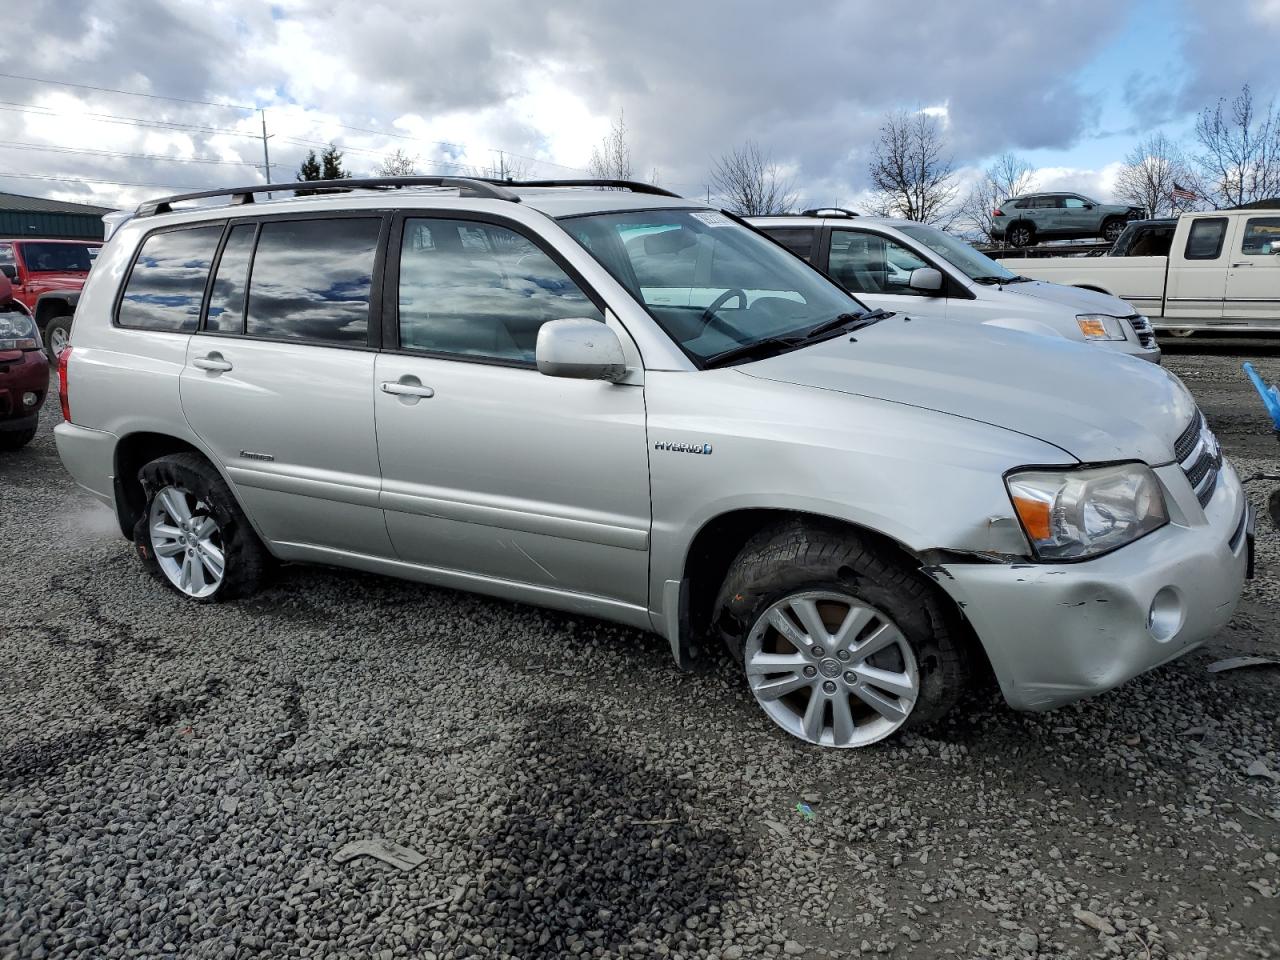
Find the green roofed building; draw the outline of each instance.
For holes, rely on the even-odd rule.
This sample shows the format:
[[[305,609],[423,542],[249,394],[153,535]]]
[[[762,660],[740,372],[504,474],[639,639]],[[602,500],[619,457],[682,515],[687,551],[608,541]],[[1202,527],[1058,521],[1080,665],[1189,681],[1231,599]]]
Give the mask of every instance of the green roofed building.
[[[104,235],[103,215],[112,211],[112,208],[0,192],[0,237],[15,239],[36,239],[40,238],[102,240]]]

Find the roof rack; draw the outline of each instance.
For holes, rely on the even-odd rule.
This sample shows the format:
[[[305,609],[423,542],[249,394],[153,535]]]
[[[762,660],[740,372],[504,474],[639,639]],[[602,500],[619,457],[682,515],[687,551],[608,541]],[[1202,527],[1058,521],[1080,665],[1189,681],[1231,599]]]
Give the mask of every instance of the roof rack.
[[[680,195],[653,184],[628,180],[608,179],[560,179],[516,180],[492,178],[480,178],[486,183],[508,187],[591,187],[628,190],[633,193],[656,195],[682,199]]]
[[[818,208],[808,209],[801,212],[801,216],[824,217],[835,217],[850,218],[859,216],[858,213],[844,208],[834,207],[820,207]]]
[[[304,191],[308,193],[352,190],[357,189],[382,189],[418,186],[456,188],[464,196],[520,202],[517,195],[499,185],[500,181],[491,181],[481,178],[434,176],[404,176],[380,178],[356,178],[255,185],[239,187],[229,187],[170,196],[144,202],[139,205],[135,215],[139,217],[171,212],[173,203],[184,201],[227,196],[231,198],[230,205],[252,204],[256,194],[278,191]]]

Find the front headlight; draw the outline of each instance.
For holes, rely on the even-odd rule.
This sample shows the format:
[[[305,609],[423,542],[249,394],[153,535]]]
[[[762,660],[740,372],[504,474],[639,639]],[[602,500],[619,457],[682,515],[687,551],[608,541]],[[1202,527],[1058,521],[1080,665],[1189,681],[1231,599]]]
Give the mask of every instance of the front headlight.
[[[1113,316],[1096,314],[1081,314],[1076,317],[1080,331],[1086,340],[1105,341],[1122,341],[1126,339],[1121,319]]]
[[[1169,522],[1161,486],[1151,469],[1142,463],[1130,463],[1078,469],[1034,469],[1011,474],[1005,478],[1010,497],[1036,557],[1042,560],[1076,560],[1098,555],[1132,542]]]
[[[23,312],[10,311],[0,313],[0,350],[35,349],[39,347],[38,333],[34,321]]]

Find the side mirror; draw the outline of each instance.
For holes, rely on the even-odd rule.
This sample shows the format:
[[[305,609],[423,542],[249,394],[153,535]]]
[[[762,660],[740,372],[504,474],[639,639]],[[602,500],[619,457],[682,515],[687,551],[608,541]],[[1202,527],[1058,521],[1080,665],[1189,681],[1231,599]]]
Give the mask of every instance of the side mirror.
[[[539,329],[535,352],[537,368],[544,376],[616,382],[626,377],[627,369],[621,342],[616,333],[602,322],[585,318],[568,318],[545,322]]]
[[[914,290],[929,292],[937,292],[942,290],[943,284],[942,274],[937,269],[925,267],[916,269],[911,272],[909,280],[909,287]]]
[[[1089,210],[1093,210],[1095,207],[1095,205],[1091,203],[1086,203],[1088,204],[1084,204],[1084,209]]]
[[[0,264],[0,273],[11,282],[16,282],[18,278],[16,265],[12,264]]]

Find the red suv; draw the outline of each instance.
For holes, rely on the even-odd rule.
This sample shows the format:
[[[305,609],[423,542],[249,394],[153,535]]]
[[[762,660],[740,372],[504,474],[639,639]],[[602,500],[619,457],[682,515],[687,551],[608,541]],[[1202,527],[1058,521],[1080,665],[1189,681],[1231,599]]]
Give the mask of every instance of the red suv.
[[[50,359],[55,360],[68,341],[75,307],[93,261],[102,246],[102,242],[61,240],[0,239],[0,272],[12,283],[14,295],[28,310],[35,319],[47,348]]]
[[[36,324],[25,306],[13,296],[8,276],[0,275],[0,451],[17,449],[28,443],[36,433],[40,408],[45,400],[49,384],[49,365],[44,353]]]

